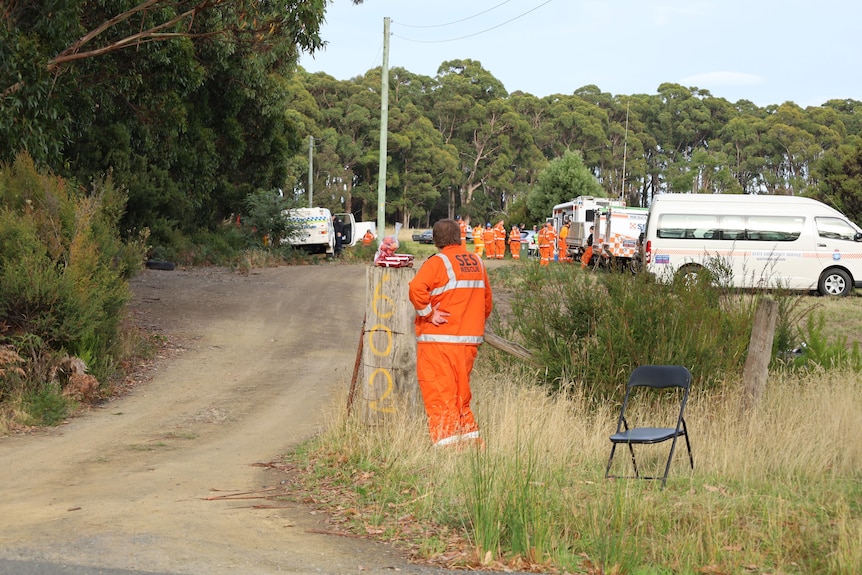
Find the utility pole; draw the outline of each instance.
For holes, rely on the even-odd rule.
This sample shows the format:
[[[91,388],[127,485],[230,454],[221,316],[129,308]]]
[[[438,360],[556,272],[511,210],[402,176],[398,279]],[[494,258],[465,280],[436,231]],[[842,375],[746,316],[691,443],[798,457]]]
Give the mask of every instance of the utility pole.
[[[308,198],[309,208],[314,207],[313,204],[313,152],[314,140],[313,136],[309,136],[308,166]]]
[[[627,135],[629,119],[629,103],[627,102],[625,122],[624,149],[624,155],[622,169],[622,181],[620,191],[620,195],[619,199],[624,201],[625,197],[625,190],[626,170],[627,148]]]
[[[378,235],[378,246],[382,240],[385,230],[385,211],[386,189],[387,159],[388,115],[388,101],[389,81],[388,74],[390,18],[384,17],[384,34],[383,59],[381,73],[381,111],[380,134],[379,160],[377,221]]]

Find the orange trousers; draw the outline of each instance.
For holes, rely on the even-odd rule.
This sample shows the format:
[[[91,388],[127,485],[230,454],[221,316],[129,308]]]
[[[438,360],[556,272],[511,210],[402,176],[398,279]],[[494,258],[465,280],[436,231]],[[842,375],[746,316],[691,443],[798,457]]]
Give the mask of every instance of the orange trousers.
[[[582,268],[586,268],[590,263],[593,253],[593,246],[588,246],[582,255],[581,260],[581,264]]]
[[[419,342],[417,346],[417,376],[428,420],[430,436],[433,443],[441,446],[479,437],[479,430],[470,406],[472,396],[469,381],[478,348],[474,345]]]
[[[544,246],[539,246],[540,262],[540,266],[545,266],[549,265],[550,261],[553,257],[553,247],[549,245]]]
[[[506,243],[504,239],[495,240],[495,259],[503,259],[505,254],[505,245]]]
[[[495,241],[493,240],[489,242],[486,240],[485,245],[486,259],[495,259]]]
[[[511,253],[513,259],[519,259],[520,255],[520,241],[513,241],[509,243]]]
[[[474,242],[474,253],[475,253],[481,258],[484,252],[484,244],[475,244]]]

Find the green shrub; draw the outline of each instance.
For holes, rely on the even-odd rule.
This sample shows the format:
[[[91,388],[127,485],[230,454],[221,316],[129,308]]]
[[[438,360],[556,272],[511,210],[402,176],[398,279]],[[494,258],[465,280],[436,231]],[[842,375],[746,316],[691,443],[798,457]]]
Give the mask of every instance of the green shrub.
[[[121,241],[117,225],[125,209],[125,194],[114,187],[110,179],[94,183],[89,191],[85,191],[62,179],[39,171],[28,156],[20,155],[13,164],[0,167],[0,344],[12,344],[28,361],[23,394],[41,405],[52,392],[46,389],[50,361],[60,355],[72,355],[84,359],[93,375],[102,382],[112,375],[123,309],[130,296],[127,280],[142,268],[147,231],[140,231],[131,241]]]
[[[689,367],[700,384],[708,387],[741,372],[745,359],[753,317],[759,297],[732,292],[714,284],[707,273],[694,278],[682,278],[669,283],[655,281],[645,274],[635,276],[618,273],[586,273],[576,266],[525,266],[501,279],[520,295],[513,299],[509,325],[502,329],[531,350],[543,366],[546,383],[555,389],[568,386],[583,388],[593,397],[615,396],[633,368],[643,364],[680,364]]]
[[[58,386],[51,384],[46,384],[26,393],[23,404],[27,419],[26,423],[30,425],[59,425],[69,414],[71,401],[62,395]]]
[[[791,360],[790,367],[797,369],[821,368],[830,370],[849,368],[856,372],[862,371],[862,355],[858,341],[849,343],[846,336],[831,334],[831,338],[827,338],[826,329],[826,319],[824,313],[812,313],[806,317],[804,324],[798,329],[804,345],[797,356]]]

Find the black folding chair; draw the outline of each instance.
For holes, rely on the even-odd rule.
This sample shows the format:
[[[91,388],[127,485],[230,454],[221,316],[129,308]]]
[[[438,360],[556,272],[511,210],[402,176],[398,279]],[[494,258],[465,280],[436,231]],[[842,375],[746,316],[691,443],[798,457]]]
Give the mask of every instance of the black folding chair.
[[[672,441],[662,480],[662,489],[665,485],[678,438],[685,437],[691,469],[695,468],[684,414],[690,388],[691,374],[687,367],[668,365],[647,365],[635,368],[628,380],[616,431],[610,438],[612,446],[605,477],[623,477],[609,475],[617,444],[627,444],[629,449],[634,470],[634,478],[659,479],[659,477],[640,476],[633,447],[636,444],[655,444]],[[656,400],[665,398],[674,387],[678,390],[673,396],[679,403],[679,410],[674,427],[658,427],[630,426],[626,411],[630,406],[633,391],[639,388],[648,388],[666,391],[660,394],[652,394]],[[643,419],[642,415],[637,418]]]

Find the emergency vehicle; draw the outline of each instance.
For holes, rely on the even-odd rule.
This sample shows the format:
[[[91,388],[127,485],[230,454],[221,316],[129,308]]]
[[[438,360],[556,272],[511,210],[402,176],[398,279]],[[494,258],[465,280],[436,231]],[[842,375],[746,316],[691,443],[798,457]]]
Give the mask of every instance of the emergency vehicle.
[[[554,206],[552,212],[552,219],[553,225],[558,234],[563,225],[567,221],[571,222],[565,248],[561,245],[559,249],[566,249],[570,258],[579,260],[587,246],[586,242],[590,226],[595,224],[599,214],[611,207],[625,207],[625,200],[606,198],[599,198],[591,196],[579,196],[573,200]],[[597,226],[596,231],[600,231]]]
[[[620,269],[627,268],[634,270],[639,268],[640,249],[639,245],[641,236],[644,233],[649,212],[648,208],[628,207],[610,207],[599,216],[599,222],[594,233],[593,249],[595,256],[605,258],[605,262],[612,266]]]
[[[821,295],[846,296],[855,288],[862,287],[862,229],[838,211],[814,199],[794,196],[709,194],[661,194],[654,197],[649,212],[644,241],[644,261],[646,270],[662,279],[677,274],[696,275],[705,269],[717,268],[729,286],[740,288],[783,288],[793,290],[817,290]]]
[[[312,208],[297,208],[285,210],[284,214],[288,219],[294,231],[281,242],[315,253],[333,256],[335,249],[335,233],[333,225],[333,216],[328,208],[314,207]],[[344,225],[343,247],[354,246],[359,238],[355,232],[356,224],[354,216],[350,213],[339,213],[334,215],[340,218]]]

